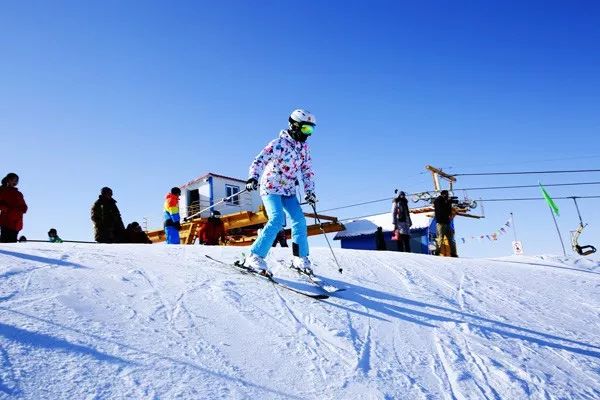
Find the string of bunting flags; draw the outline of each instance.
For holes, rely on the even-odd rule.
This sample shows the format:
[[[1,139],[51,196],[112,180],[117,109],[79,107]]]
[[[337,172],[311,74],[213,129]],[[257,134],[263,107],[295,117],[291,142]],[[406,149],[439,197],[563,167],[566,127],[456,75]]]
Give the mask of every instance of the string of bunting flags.
[[[468,237],[461,237],[460,240],[464,243],[471,240],[475,240],[482,241],[486,239],[490,241],[497,241],[500,236],[507,234],[511,225],[511,219],[509,218],[504,224],[501,228],[490,234],[475,235]]]

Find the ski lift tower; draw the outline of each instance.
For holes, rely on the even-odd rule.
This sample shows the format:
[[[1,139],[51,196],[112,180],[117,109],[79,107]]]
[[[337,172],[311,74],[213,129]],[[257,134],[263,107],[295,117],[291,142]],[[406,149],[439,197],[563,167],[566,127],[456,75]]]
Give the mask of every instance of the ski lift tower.
[[[454,185],[457,180],[455,177],[445,172],[439,168],[434,167],[430,165],[425,165],[426,170],[430,171],[432,175],[434,190],[426,192],[416,193],[413,194],[412,199],[415,202],[423,201],[431,203],[429,205],[411,209],[411,213],[429,213],[433,212],[433,202],[443,189],[441,184],[441,180],[448,182],[448,189],[450,196],[454,198],[456,202],[453,204],[453,208],[456,214],[465,217],[478,219],[485,217],[482,215],[474,215],[469,212],[477,207],[477,202],[469,199],[465,197],[462,201],[458,201],[458,197],[454,197]]]
[[[425,168],[431,172],[432,174],[435,192],[439,192],[441,190],[440,183],[440,177],[448,181],[449,183],[449,191],[452,192],[453,190],[453,183],[457,181],[455,177],[444,172],[440,169],[434,167],[428,164]]]

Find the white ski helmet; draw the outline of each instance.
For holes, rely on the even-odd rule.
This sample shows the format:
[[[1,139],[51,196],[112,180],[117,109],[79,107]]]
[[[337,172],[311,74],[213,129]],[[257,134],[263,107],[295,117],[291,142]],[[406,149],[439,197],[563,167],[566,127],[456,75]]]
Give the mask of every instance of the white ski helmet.
[[[290,115],[289,120],[290,124],[296,123],[299,125],[308,124],[312,125],[316,125],[316,120],[315,116],[308,111],[300,109],[295,109]]]

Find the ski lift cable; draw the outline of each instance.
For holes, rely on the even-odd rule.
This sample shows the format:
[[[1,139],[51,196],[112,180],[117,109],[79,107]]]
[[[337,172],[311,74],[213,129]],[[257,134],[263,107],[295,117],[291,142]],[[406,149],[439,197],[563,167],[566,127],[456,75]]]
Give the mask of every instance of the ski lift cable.
[[[498,202],[503,201],[517,201],[540,200],[545,200],[545,197],[530,197],[526,198],[511,198],[489,199],[479,199],[478,201],[486,202],[490,202],[494,201]],[[591,195],[589,196],[576,196],[556,197],[552,197],[553,200],[572,199],[574,198],[579,199],[593,199],[600,198],[600,195]]]
[[[489,190],[508,189],[531,188],[539,188],[539,184],[534,185],[520,185],[504,186],[482,187],[477,187],[454,189],[457,190]],[[584,182],[564,183],[548,184],[544,184],[545,188],[546,187],[573,186],[596,185],[600,184],[600,181],[595,181],[591,182]]]
[[[555,170],[533,171],[527,171],[505,172],[496,172],[474,173],[468,173],[450,174],[454,177],[461,176],[480,176],[503,175],[517,175],[540,174],[552,174],[573,173],[596,172],[600,172],[600,169],[582,169],[580,170]]]
[[[519,201],[523,201],[546,200],[542,197],[533,197],[531,198],[513,198],[491,199],[478,199],[477,202],[486,202],[484,201],[493,202],[498,202]],[[365,215],[350,217],[337,220],[341,222],[360,219],[383,214],[388,211],[381,211],[381,212]],[[553,197],[553,200],[576,199],[596,199],[600,198],[600,195],[596,195],[594,196],[579,196],[557,197]]]
[[[459,188],[455,189],[456,191],[461,190],[465,191],[470,190],[488,190],[509,189],[532,188],[538,188],[539,184],[534,185],[517,185],[507,186],[485,187],[463,188]],[[350,204],[338,207],[328,209],[320,210],[320,212],[327,212],[360,206],[363,205],[393,200],[393,197],[387,197],[385,198],[357,203]],[[599,185],[600,181],[595,181],[593,182],[584,182],[566,183],[548,184],[544,184],[545,187],[568,186]],[[412,196],[417,193],[409,193],[406,197]],[[496,201],[494,200],[487,200],[490,201]]]

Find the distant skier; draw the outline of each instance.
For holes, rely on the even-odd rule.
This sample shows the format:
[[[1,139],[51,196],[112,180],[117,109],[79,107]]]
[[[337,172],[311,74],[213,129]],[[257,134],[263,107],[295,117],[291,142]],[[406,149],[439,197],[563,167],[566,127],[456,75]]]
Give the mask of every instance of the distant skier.
[[[387,245],[386,247],[385,239],[382,227],[378,226],[376,231],[375,234],[376,250],[387,250]]]
[[[27,212],[28,208],[22,193],[17,188],[19,181],[18,175],[14,173],[9,173],[2,179],[0,189],[0,243],[16,243],[19,231],[23,229],[23,215]]]
[[[91,218],[94,223],[95,235],[95,240],[99,243],[117,243],[121,240],[124,230],[124,226],[119,209],[116,204],[117,202],[112,198],[113,192],[111,188],[107,187],[103,187],[98,199],[94,204],[91,211]]]
[[[400,191],[393,201],[392,212],[394,229],[397,237],[397,241],[398,251],[403,252],[411,252],[410,243],[410,227],[412,226],[412,222],[408,205],[408,200],[406,199],[406,195],[404,191]]]
[[[180,244],[180,237],[179,232],[181,228],[179,210],[179,198],[181,194],[181,190],[177,187],[173,187],[166,197],[164,205],[164,225],[167,244]]]
[[[446,238],[450,248],[450,257],[458,257],[454,235],[454,230],[451,224],[451,221],[453,217],[453,212],[452,203],[447,190],[442,190],[439,195],[434,201],[434,205],[436,224],[436,239],[438,251],[441,253],[444,240]]]
[[[289,117],[289,126],[287,130],[282,130],[278,138],[273,140],[256,156],[249,169],[249,178],[245,187],[249,191],[257,189],[260,178],[260,194],[269,219],[257,239],[250,248],[250,253],[244,261],[245,265],[260,270],[263,275],[271,275],[265,259],[278,233],[284,225],[284,210],[289,215],[291,222],[293,257],[293,266],[310,274],[313,270],[308,256],[309,252],[306,221],[301,207],[296,195],[296,178],[299,173],[302,179],[306,196],[305,201],[314,206],[316,202],[310,152],[306,141],[315,130],[316,119],[312,114],[304,110],[298,109],[293,111]]]
[[[54,243],[63,243],[62,239],[58,236],[57,230],[55,228],[51,228],[48,232],[48,234],[49,242]]]
[[[199,239],[199,243],[205,245],[213,246],[221,244],[225,244],[227,241],[226,233],[223,221],[220,218],[220,212],[215,210],[211,212],[211,215],[198,229],[197,235]]]

